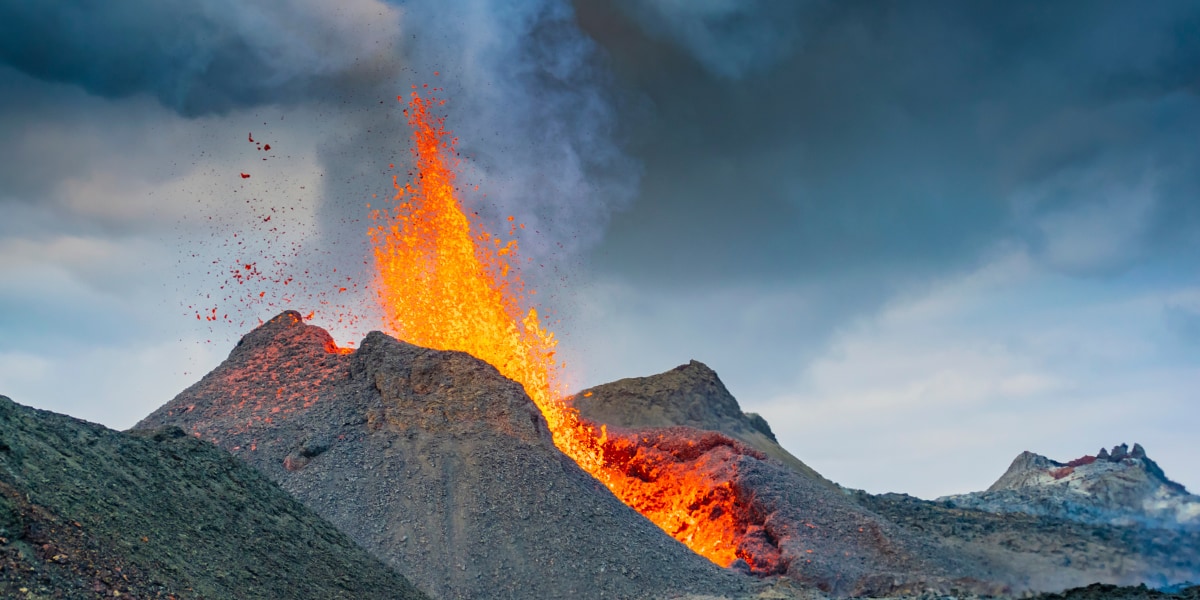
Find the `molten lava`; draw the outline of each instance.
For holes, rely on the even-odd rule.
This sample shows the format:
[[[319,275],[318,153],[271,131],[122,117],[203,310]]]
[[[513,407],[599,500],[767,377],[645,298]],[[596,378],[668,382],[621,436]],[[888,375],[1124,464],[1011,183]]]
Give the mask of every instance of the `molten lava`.
[[[516,225],[511,228],[507,239],[491,234],[465,214],[455,192],[456,153],[443,119],[430,111],[445,102],[422,97],[414,90],[406,111],[413,134],[414,177],[404,185],[394,176],[395,206],[371,213],[375,224],[370,231],[377,268],[377,290],[388,333],[411,343],[436,349],[464,351],[493,365],[501,374],[522,384],[544,416],[558,448],[611,489],[617,497],[701,555],[724,567],[741,557],[756,570],[774,569],[771,557],[753,556],[738,543],[753,526],[746,517],[747,509],[728,481],[715,481],[709,469],[697,469],[678,459],[679,452],[661,450],[633,438],[614,436],[581,420],[576,410],[565,402],[556,381],[555,336],[542,327],[535,308],[525,308],[527,294],[517,267]]]

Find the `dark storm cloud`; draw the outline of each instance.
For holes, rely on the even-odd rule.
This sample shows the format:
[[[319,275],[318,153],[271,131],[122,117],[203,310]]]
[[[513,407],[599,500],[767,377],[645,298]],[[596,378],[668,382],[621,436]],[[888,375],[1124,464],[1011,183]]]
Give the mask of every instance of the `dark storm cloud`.
[[[338,3],[245,1],[129,0],[118,2],[91,2],[84,0],[32,2],[0,1],[0,61],[38,78],[76,84],[99,96],[124,97],[145,93],[187,116],[218,112],[266,103],[299,103],[314,95],[333,96],[338,89],[394,71],[399,63],[391,45],[398,32],[396,17],[381,3],[359,0]]]
[[[622,13],[600,2],[578,1],[582,24],[610,53],[622,80],[646,94],[654,109],[641,124],[635,154],[645,162],[644,186],[633,210],[617,218],[599,259],[613,271],[636,273],[641,283],[669,282],[702,285],[715,280],[789,277],[922,276],[971,265],[1000,239],[1019,239],[1050,266],[1073,274],[1102,275],[1143,260],[1168,257],[1196,244],[1200,221],[1200,157],[1193,140],[1200,139],[1200,36],[1200,6],[1190,2],[918,3],[839,2],[791,9],[794,22],[784,27],[777,3],[676,3],[630,0]],[[1121,237],[1113,247],[1087,246],[1089,236]]]
[[[731,78],[741,77],[747,73],[767,70],[796,49],[801,42],[804,28],[824,3],[810,0],[783,2],[768,0],[695,0],[688,2],[669,0],[620,0],[616,4],[621,10],[639,23],[648,34],[657,38],[670,40],[683,47],[707,68],[720,76]]]

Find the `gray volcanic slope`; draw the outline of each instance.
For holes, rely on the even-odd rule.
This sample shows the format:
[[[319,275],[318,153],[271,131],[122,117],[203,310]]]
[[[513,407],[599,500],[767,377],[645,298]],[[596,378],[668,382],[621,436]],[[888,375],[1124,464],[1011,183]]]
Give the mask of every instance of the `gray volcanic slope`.
[[[0,395],[0,598],[159,598],[355,600],[365,598],[416,600],[427,598],[401,577],[251,468],[212,445],[190,437],[177,428],[126,434],[62,415],[23,407]]]
[[[370,333],[353,354],[339,354],[325,330],[303,324],[298,313],[289,310],[245,336],[222,365],[138,424],[137,428],[175,425],[226,448],[258,469],[435,598],[623,598],[662,597],[689,592],[740,593],[750,584],[747,578],[697,556],[622,503],[553,446],[545,421],[519,385],[503,377],[491,366],[463,353],[435,351],[399,342],[379,332]]]

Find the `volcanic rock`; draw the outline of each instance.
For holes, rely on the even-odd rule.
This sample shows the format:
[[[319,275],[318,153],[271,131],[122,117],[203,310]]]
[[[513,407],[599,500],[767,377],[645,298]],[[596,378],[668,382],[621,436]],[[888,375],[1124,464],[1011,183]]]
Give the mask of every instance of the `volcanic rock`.
[[[766,420],[758,414],[743,412],[737,401],[712,369],[699,361],[693,361],[657,375],[623,379],[584,390],[570,398],[584,419],[610,426],[629,429],[660,428],[680,426],[720,432],[752,447],[781,462],[801,474],[836,489],[834,485],[779,445]]]
[[[609,436],[633,438],[641,456],[667,455],[690,468],[710,472],[710,479],[727,482],[749,529],[740,548],[751,558],[745,567],[756,573],[772,572],[815,585],[835,594],[889,594],[933,590],[991,594],[1057,591],[1093,583],[1167,585],[1200,578],[1200,535],[1186,531],[1082,523],[1014,513],[997,514],[895,494],[875,495],[825,486],[794,467],[790,469],[730,436],[681,427],[621,429],[627,427],[684,423],[730,434],[748,429],[736,402],[710,370],[695,361],[666,373],[601,385],[574,396],[583,415],[608,425]],[[1065,466],[1033,453],[1022,453],[1002,481],[1018,481],[1026,474]],[[1145,452],[1137,445],[1129,456]]]
[[[697,556],[625,505],[554,447],[544,419],[519,384],[503,377],[491,366],[464,353],[431,350],[406,344],[374,331],[351,354],[338,350],[325,330],[303,324],[298,313],[287,311],[245,336],[223,364],[137,425],[137,429],[174,425],[221,446],[257,468],[428,593],[437,598],[608,598],[663,597],[688,593],[732,594],[745,590],[749,579]]]
[[[416,600],[426,597],[400,576],[257,472],[225,452],[176,428],[124,433],[61,415],[24,407],[0,395],[0,598],[201,598],[278,599],[382,598]]]
[[[1200,529],[1200,497],[1189,493],[1183,486],[1167,478],[1160,466],[1148,457],[1141,444],[1134,444],[1133,449],[1122,443],[1109,451],[1102,448],[1096,456],[1089,455],[1064,463],[1026,451],[1017,457],[1006,472],[986,491],[949,497],[944,500],[955,506],[968,507],[991,512],[1017,512],[1074,520],[1087,523],[1124,525],[1139,524],[1155,527]]]
[[[865,508],[778,445],[764,419],[744,413],[713,370],[694,360],[687,364],[655,376],[625,379],[586,390],[572,397],[582,416],[605,426],[610,440],[605,453],[610,456],[621,452],[621,440],[633,447],[623,451],[633,457],[629,470],[651,477],[664,470],[700,473],[709,481],[724,482],[712,495],[729,494],[734,498],[734,509],[747,530],[738,539],[741,568],[759,575],[780,575],[816,586],[833,595],[876,595],[930,590],[1002,591],[1004,585],[981,581],[984,572],[978,565],[960,559],[923,533],[901,528]]]

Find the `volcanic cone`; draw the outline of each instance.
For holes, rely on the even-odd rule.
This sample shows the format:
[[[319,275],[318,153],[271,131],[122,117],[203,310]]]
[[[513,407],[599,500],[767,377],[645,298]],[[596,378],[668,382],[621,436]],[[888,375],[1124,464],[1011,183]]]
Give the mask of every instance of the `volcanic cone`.
[[[697,556],[621,502],[555,447],[542,416],[520,385],[503,377],[491,366],[464,353],[430,350],[405,343],[373,331],[352,354],[338,349],[326,331],[303,323],[299,314],[289,310],[245,336],[222,365],[138,424],[137,428],[176,425],[239,455],[435,598],[622,598],[661,597],[688,592],[731,593],[745,589],[746,578]]]

